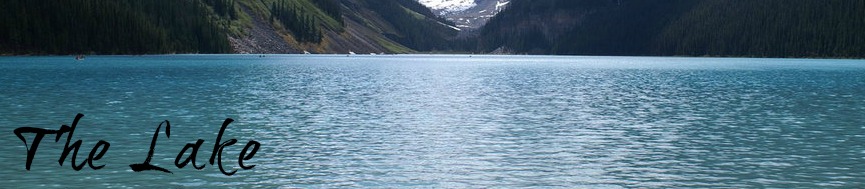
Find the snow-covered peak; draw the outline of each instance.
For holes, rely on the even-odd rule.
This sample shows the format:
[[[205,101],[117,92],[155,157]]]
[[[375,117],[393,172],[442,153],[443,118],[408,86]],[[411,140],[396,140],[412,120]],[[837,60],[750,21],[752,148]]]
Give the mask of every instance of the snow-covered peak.
[[[455,23],[458,28],[478,28],[482,26],[491,18],[508,6],[510,0],[416,0],[420,3],[430,8],[435,13]]]
[[[472,7],[476,6],[475,0],[418,0],[418,2],[430,8],[437,12],[443,13],[443,14],[456,12],[463,11]]]

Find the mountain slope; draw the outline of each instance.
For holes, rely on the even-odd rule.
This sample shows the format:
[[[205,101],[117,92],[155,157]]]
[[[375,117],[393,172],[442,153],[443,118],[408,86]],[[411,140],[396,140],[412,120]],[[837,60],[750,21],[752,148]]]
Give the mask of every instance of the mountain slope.
[[[778,0],[744,1],[705,0],[681,18],[669,24],[652,42],[652,54],[697,56],[708,55],[740,55],[762,57],[865,57],[865,5],[865,1],[859,0]]]
[[[430,8],[434,12],[450,21],[454,22],[456,26],[464,30],[474,30],[479,28],[484,25],[487,21],[498,13],[506,8],[510,0],[417,0],[420,2]]]
[[[350,51],[361,53],[402,53],[453,48],[447,41],[458,33],[451,23],[435,15],[427,8],[413,0],[182,0],[122,0],[110,1],[88,0],[7,0],[0,3],[0,54],[144,54],[177,53],[297,53],[305,51],[320,53],[346,53]]]
[[[172,53],[224,53],[232,51],[223,30],[215,20],[221,17],[229,17],[232,15],[214,13],[210,7],[225,7],[222,2],[210,1],[205,2],[193,1],[155,0],[142,1],[134,0],[100,1],[96,0],[3,0],[0,5],[0,54],[75,54],[88,53],[111,54]]]
[[[448,39],[456,35],[456,31],[444,19],[437,17],[420,4],[411,0],[263,0],[259,1],[240,1],[240,14],[248,16],[249,21],[239,20],[246,29],[240,34],[232,35],[231,39],[234,49],[241,53],[297,53],[305,51],[316,53],[346,53],[350,51],[360,53],[404,53],[449,48]]]
[[[619,55],[712,56],[791,57],[865,57],[865,18],[865,1],[827,0],[764,0],[758,1],[732,0],[550,0],[546,1],[512,0],[508,9],[498,14],[482,29],[478,44],[478,50],[484,52],[496,50],[500,52],[542,54]]]
[[[592,19],[591,15],[601,12],[605,8],[609,7],[609,2],[601,0],[554,0],[542,1],[512,0],[508,8],[491,19],[481,30],[478,44],[480,51],[489,52],[496,49],[521,53],[546,54],[550,53],[555,41],[568,36],[568,31]]]

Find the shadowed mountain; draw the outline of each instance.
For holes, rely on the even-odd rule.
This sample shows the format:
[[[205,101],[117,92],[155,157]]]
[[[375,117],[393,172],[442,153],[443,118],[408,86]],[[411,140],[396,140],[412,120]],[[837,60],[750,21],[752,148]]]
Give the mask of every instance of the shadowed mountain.
[[[865,31],[865,1],[831,0],[765,0],[757,1],[735,0],[550,0],[546,1],[512,0],[508,8],[489,21],[482,30],[478,42],[478,51],[491,52],[542,54],[702,56],[800,57],[865,57],[865,33],[859,31]]]
[[[141,54],[174,53],[297,53],[305,51],[316,53],[345,53],[352,51],[359,53],[403,53],[451,48],[448,39],[455,37],[457,33],[451,23],[435,15],[427,8],[413,0],[197,0],[185,1],[163,0],[146,0],[138,1],[124,0],[110,1],[76,0],[55,1],[49,0],[11,0],[0,2],[0,54]]]

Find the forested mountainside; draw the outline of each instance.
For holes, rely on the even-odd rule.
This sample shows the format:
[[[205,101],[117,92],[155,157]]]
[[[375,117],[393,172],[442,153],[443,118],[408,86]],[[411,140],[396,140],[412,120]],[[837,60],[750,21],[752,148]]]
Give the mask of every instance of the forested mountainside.
[[[865,1],[859,0],[637,0],[512,0],[508,8],[489,21],[481,32],[477,50],[484,52],[494,51],[510,53],[551,54],[607,55],[717,56],[784,57],[865,57]]]
[[[111,1],[91,0],[8,0],[0,2],[0,54],[150,54],[173,53],[297,53],[305,51],[316,53],[346,53],[350,51],[361,53],[403,53],[451,48],[447,40],[457,34],[451,23],[437,16],[424,6],[412,0],[115,0]]]
[[[496,10],[508,5],[476,33],[470,35],[460,34],[454,23],[443,18],[415,0],[111,0],[4,0],[0,5],[0,54],[152,54],[175,53],[348,53],[472,52],[477,53],[608,55],[695,56],[804,57],[865,57],[865,0],[524,0],[496,1]],[[463,11],[489,11],[492,0],[475,1],[475,6],[488,5],[482,10],[467,8]]]
[[[260,48],[234,48],[244,53],[294,53],[305,51],[316,53],[346,53],[350,51],[360,53],[404,53],[435,50],[449,46],[448,40],[457,34],[451,23],[435,15],[427,8],[412,0],[264,0],[241,3],[242,11],[251,17],[253,24],[247,28],[256,28],[263,27],[262,31],[269,32],[274,29],[282,41],[290,45],[286,49],[274,49],[272,43],[265,40],[255,40],[268,34],[252,32],[239,35],[240,39],[251,38],[253,40],[231,40],[239,42],[233,44],[256,46]],[[265,21],[259,20],[266,17]]]
[[[172,53],[177,52],[206,53],[220,53],[231,52],[228,40],[219,23],[220,18],[231,19],[232,14],[216,14],[208,7],[221,7],[230,8],[232,2],[224,0],[189,1],[167,0],[114,0],[110,1],[96,0],[5,0],[0,3],[0,51],[9,54],[76,54],[89,53],[112,54]]]

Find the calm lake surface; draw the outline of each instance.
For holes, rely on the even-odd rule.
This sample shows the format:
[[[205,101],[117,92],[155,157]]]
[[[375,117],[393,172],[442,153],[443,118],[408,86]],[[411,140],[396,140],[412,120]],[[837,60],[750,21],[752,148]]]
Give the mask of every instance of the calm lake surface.
[[[0,171],[1,185],[24,188],[49,187],[182,187],[415,188],[634,188],[712,187],[735,188],[865,188],[865,60],[839,60],[708,58],[428,55],[371,56],[233,55],[175,55],[171,56],[91,56],[81,62],[69,57],[0,57]],[[76,163],[80,163],[100,139],[112,144],[104,157],[94,163],[107,165],[102,169],[74,171],[68,157],[63,166],[57,165],[67,135],[55,144],[53,135],[47,135],[40,145],[30,171],[25,170],[26,147],[12,132],[17,127],[59,128],[71,124],[77,112],[83,114],[72,139],[84,141]],[[237,139],[239,143],[225,148],[223,162],[225,169],[238,169],[237,156],[249,139],[263,144],[254,158],[243,163],[257,166],[227,177],[208,162],[220,126],[227,117],[237,120],[228,127],[222,140]],[[170,139],[161,131],[151,163],[174,172],[133,172],[127,165],[144,162],[155,129],[163,119],[171,122]],[[196,161],[205,169],[177,168],[173,162],[183,145],[205,139]]]

